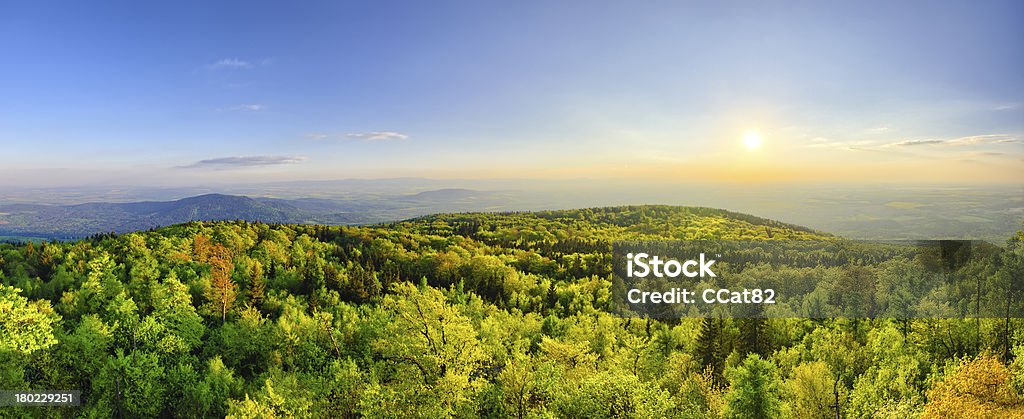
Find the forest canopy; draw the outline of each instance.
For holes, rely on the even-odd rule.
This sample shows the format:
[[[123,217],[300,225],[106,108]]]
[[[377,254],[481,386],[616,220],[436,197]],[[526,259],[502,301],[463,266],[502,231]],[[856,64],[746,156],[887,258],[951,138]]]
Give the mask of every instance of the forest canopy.
[[[0,389],[49,389],[82,390],[80,407],[0,407],[4,417],[392,417],[399,414],[420,417],[833,417],[837,408],[844,417],[1024,417],[1024,327],[1016,317],[955,318],[785,317],[656,319],[613,315],[612,242],[626,240],[840,240],[823,232],[708,207],[635,206],[526,213],[445,214],[374,226],[338,227],[231,222],[195,222],[121,235],[99,235],[73,242],[0,244]],[[903,262],[855,260],[857,284],[831,277],[827,268],[809,268],[800,278],[779,286],[816,288],[824,280],[821,298],[853,298],[863,289],[895,311],[916,279]],[[1024,231],[980,254],[956,268],[966,279],[962,292],[1002,290],[1019,295],[1024,279]],[[770,278],[780,265],[767,261],[748,268]],[[999,301],[977,299],[978,306]]]

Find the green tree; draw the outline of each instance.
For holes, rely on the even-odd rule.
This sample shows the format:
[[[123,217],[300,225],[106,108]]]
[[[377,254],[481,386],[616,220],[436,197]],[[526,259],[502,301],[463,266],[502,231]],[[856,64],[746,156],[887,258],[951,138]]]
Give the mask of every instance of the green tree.
[[[706,317],[702,321],[699,333],[694,350],[694,355],[700,362],[701,366],[710,368],[716,380],[720,381],[723,373],[724,353],[722,322],[721,318]]]
[[[397,283],[393,288],[394,294],[386,296],[382,305],[389,318],[382,339],[378,339],[374,345],[388,361],[411,368],[411,373],[404,384],[415,392],[426,390],[425,396],[433,397],[443,414],[452,414],[463,404],[469,401],[473,393],[481,384],[473,373],[482,365],[484,355],[473,325],[457,308],[448,304],[442,294],[429,286],[418,288],[408,283]],[[419,406],[408,406],[410,410]]]
[[[243,382],[234,376],[233,370],[225,366],[219,356],[209,359],[205,374],[192,389],[187,392],[188,398],[198,407],[197,416],[208,417],[222,417],[226,414],[229,400],[238,396],[241,392]]]
[[[559,417],[574,418],[642,418],[665,417],[672,407],[668,392],[650,383],[640,381],[636,376],[622,370],[609,370],[587,376],[578,383],[567,383],[554,402],[554,409]]]
[[[835,394],[837,382],[824,362],[818,361],[813,361],[808,363],[800,364],[793,369],[792,376],[783,383],[783,389],[788,405],[788,413],[795,418],[821,418],[832,417],[836,409],[832,405],[836,402]],[[842,405],[846,391],[844,386],[840,392],[840,405]]]
[[[21,295],[21,290],[17,288],[0,284],[0,352],[8,352],[21,355],[29,355],[36,351],[48,348],[57,343],[53,330],[60,317],[54,311],[48,301],[30,301]]]
[[[920,387],[923,383],[922,362],[917,358],[922,355],[903,338],[900,332],[891,323],[869,332],[868,347],[872,357],[870,367],[857,378],[850,396],[848,415],[855,418],[898,417],[918,414],[923,400]]]
[[[21,289],[0,284],[0,388],[9,389],[25,388],[24,379],[25,368],[33,354],[51,347],[58,343],[54,333],[54,327],[60,318],[53,310],[47,301],[30,301],[21,295]]]
[[[155,354],[143,351],[135,351],[126,354],[123,350],[117,348],[115,356],[109,357],[97,376],[92,382],[92,390],[90,394],[96,399],[88,415],[108,417],[157,417],[165,406],[164,394],[165,390],[164,369],[160,364],[159,358]]]
[[[727,375],[731,386],[726,396],[726,407],[724,413],[724,418],[767,418],[780,416],[781,410],[780,390],[777,368],[771,361],[762,359],[759,355],[751,353],[739,366],[729,369]]]
[[[262,387],[252,396],[247,393],[242,400],[229,400],[227,417],[231,419],[263,419],[286,418],[300,418],[311,417],[314,396],[295,374],[287,374],[280,371],[273,371],[264,382]]]

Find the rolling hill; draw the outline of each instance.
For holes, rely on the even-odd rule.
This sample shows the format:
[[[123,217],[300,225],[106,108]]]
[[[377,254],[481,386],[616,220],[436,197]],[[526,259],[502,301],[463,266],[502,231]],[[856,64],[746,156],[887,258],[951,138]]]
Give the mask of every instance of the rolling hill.
[[[274,223],[299,223],[330,220],[316,218],[318,212],[301,203],[293,204],[285,200],[260,200],[247,197],[217,194],[208,194],[174,201],[123,203],[90,203],[66,206],[21,204],[0,206],[0,235],[28,235],[55,238],[70,238],[105,232],[125,232],[141,230],[195,220],[232,220],[236,219]],[[339,218],[335,222],[344,222]]]
[[[406,195],[388,196],[373,200],[353,200],[306,198],[294,199],[260,198],[222,194],[207,194],[170,201],[154,201],[119,203],[100,202],[69,205],[27,204],[23,203],[0,205],[0,236],[60,239],[73,239],[99,233],[136,231],[192,221],[240,220],[279,223],[338,225],[366,224],[410,218],[438,212],[483,210],[491,208],[505,199],[500,193],[477,191],[466,189],[442,189]]]

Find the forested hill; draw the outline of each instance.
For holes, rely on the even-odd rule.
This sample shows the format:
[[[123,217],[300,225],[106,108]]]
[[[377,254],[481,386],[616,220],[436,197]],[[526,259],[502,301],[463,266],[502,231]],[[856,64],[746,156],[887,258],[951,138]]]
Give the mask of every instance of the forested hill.
[[[123,233],[197,220],[244,220],[281,223],[289,222],[298,223],[311,221],[315,218],[292,202],[280,200],[258,200],[248,197],[217,194],[209,194],[172,201],[163,201],[120,203],[89,203],[74,205],[38,205],[24,204],[0,205],[0,234],[27,235],[52,238],[83,237],[90,234],[110,232]]]
[[[685,207],[661,205],[644,205],[564,210],[525,212],[445,214],[425,216],[398,224],[419,231],[435,231],[430,227],[437,223],[446,224],[454,228],[451,233],[462,235],[479,234],[481,230],[516,235],[524,242],[554,241],[572,238],[603,239],[608,240],[639,239],[802,239],[822,238],[830,235],[804,227],[725,210],[701,207]]]
[[[123,233],[194,221],[244,220],[252,222],[341,225],[365,224],[404,219],[428,213],[438,212],[478,210],[500,206],[500,202],[511,201],[503,194],[482,191],[443,189],[410,195],[397,195],[355,199],[322,199],[316,198],[284,199],[215,194],[200,195],[171,201],[154,201],[115,203],[97,202],[72,205],[4,204],[0,198],[0,236],[35,237],[50,239],[72,239],[85,237],[92,234],[112,232]]]
[[[715,209],[659,206],[636,206],[528,213],[445,214],[376,226],[329,226],[253,223],[240,221],[194,222],[121,235],[100,235],[73,242],[0,244],[0,389],[81,389],[82,407],[44,408],[0,408],[0,416],[121,417],[491,417],[832,417],[833,385],[837,386],[842,414],[847,417],[948,416],[954,413],[999,416],[1021,415],[1023,343],[1018,319],[932,319],[910,320],[856,319],[625,319],[610,314],[610,241],[620,239],[779,239],[836,238],[799,227]],[[765,276],[800,277],[799,284],[823,288],[825,295],[843,297],[842,269],[824,266],[785,271],[773,266],[754,267]],[[1024,272],[1023,234],[1017,234],[1006,250],[969,268],[989,279],[1014,278]],[[864,265],[856,271],[863,278],[900,278],[909,260]],[[880,287],[877,298],[895,301],[900,296]]]

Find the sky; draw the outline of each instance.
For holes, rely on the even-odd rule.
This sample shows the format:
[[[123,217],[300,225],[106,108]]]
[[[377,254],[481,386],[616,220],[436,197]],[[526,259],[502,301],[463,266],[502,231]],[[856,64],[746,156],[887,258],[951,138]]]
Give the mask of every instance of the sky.
[[[761,182],[967,182],[1024,184],[1024,3],[1018,1],[710,2],[481,1],[237,2],[13,2],[0,5],[0,186],[179,185],[318,179],[425,177],[444,179],[611,179]]]

